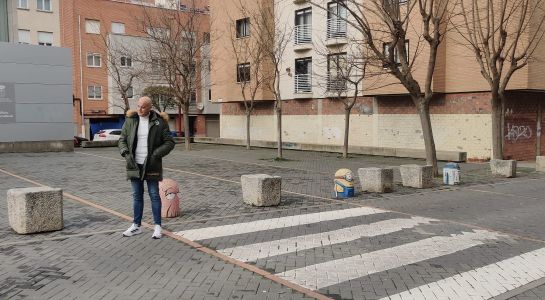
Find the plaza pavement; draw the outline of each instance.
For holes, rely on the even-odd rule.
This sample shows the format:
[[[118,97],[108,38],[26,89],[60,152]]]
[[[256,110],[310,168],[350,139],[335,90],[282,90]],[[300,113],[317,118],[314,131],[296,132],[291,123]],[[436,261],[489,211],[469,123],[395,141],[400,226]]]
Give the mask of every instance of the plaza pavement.
[[[166,235],[160,240],[151,240],[151,229],[145,229],[143,234],[123,239],[120,234],[129,226],[132,213],[130,187],[124,176],[124,162],[115,148],[77,149],[74,153],[0,154],[0,299],[382,299],[545,299],[545,175],[520,167],[517,179],[492,178],[486,164],[462,164],[462,185],[455,187],[441,186],[439,178],[433,189],[417,190],[396,185],[395,192],[387,194],[359,193],[350,200],[332,199],[332,176],[338,168],[347,167],[356,172],[359,167],[394,166],[410,163],[425,164],[422,160],[355,155],[345,160],[332,153],[285,151],[286,161],[274,162],[275,149],[256,149],[249,151],[241,147],[193,144],[194,149],[187,153],[180,144],[164,161],[165,177],[176,179],[181,185],[182,215],[177,218],[163,220]],[[8,227],[6,193],[7,189],[37,185],[62,188],[65,192],[64,211],[65,227],[62,231],[30,235],[17,235]],[[240,174],[264,173],[282,176],[282,204],[276,207],[256,208],[243,204],[241,197]],[[145,217],[146,227],[151,223],[150,204],[146,194]]]

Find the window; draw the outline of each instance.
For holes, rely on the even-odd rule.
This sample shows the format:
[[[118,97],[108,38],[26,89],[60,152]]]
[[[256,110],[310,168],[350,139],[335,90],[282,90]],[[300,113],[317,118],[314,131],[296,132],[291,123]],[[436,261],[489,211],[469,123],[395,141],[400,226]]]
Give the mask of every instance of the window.
[[[48,46],[52,46],[53,40],[53,33],[49,32],[38,32],[38,43],[39,45]]]
[[[89,53],[87,56],[87,66],[90,67],[101,67],[101,55],[97,53]]]
[[[131,99],[134,98],[134,91],[132,86],[128,87],[128,88],[126,92],[127,98]]]
[[[250,81],[250,63],[244,63],[242,64],[238,64],[237,67],[237,83]]]
[[[124,56],[120,58],[120,63],[122,67],[132,67],[132,58],[127,56]]]
[[[28,0],[18,0],[18,6],[16,6],[20,9],[26,9],[30,8],[28,6]]]
[[[88,86],[88,99],[93,99],[98,100],[102,99],[102,86]]]
[[[328,3],[327,19],[327,38],[333,38],[346,37],[347,27],[346,21],[347,15],[347,11],[345,7],[341,4],[336,2]]]
[[[250,34],[250,20],[249,18],[246,18],[242,19],[236,20],[236,38],[241,38],[248,37]]]
[[[170,36],[170,31],[168,28],[154,27],[147,27],[147,34],[152,37],[155,38],[165,38]]]
[[[51,10],[51,0],[37,0],[37,10],[40,11],[45,11],[50,12]]]
[[[328,77],[327,88],[330,91],[340,91],[346,89],[347,70],[346,61],[346,53],[337,53],[328,55],[328,68],[327,73]]]
[[[112,33],[117,34],[125,34],[125,24],[123,23],[116,22],[112,22],[111,27],[111,29]]]
[[[196,91],[192,90],[190,93],[189,102],[190,100],[190,105],[196,105],[197,98],[196,93]]]
[[[295,44],[312,43],[312,37],[311,33],[312,29],[312,12],[311,7],[295,11]]]
[[[85,20],[85,32],[91,34],[100,34],[100,21],[96,20]]]
[[[30,44],[30,32],[29,30],[25,30],[19,29],[18,32],[18,42],[21,43],[26,44]]]
[[[294,80],[295,78],[294,84],[295,83],[294,89],[295,93],[307,93],[312,92],[312,60],[311,56],[306,58],[296,59],[295,62],[295,75]]]
[[[153,58],[152,61],[152,72],[157,75],[160,75],[165,69],[167,64],[166,63],[166,59]]]
[[[305,9],[297,10],[295,13],[295,25],[311,25],[312,23],[312,10],[310,7]]]
[[[383,46],[383,52],[386,58],[387,60],[390,54],[390,43],[384,43]],[[405,44],[406,60],[408,64],[409,62],[409,40],[405,40]],[[394,60],[399,66],[401,63],[397,49],[394,49]],[[387,67],[387,65],[385,63],[383,67]]]

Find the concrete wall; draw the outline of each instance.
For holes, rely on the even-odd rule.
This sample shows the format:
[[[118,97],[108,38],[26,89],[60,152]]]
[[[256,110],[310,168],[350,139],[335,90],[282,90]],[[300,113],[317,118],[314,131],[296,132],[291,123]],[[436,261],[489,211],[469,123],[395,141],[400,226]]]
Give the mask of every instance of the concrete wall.
[[[349,138],[349,146],[356,146],[413,149],[423,149],[424,145],[419,117],[413,114],[401,115],[378,115],[351,115],[351,126]],[[432,123],[436,145],[438,151],[452,151],[467,152],[467,157],[473,159],[486,159],[490,157],[491,149],[490,127],[491,117],[487,114],[462,115],[432,115]],[[344,130],[344,115],[305,116],[301,115],[283,116],[283,142],[342,146]],[[276,141],[276,119],[274,115],[264,116],[252,116],[252,125],[251,138],[256,140],[269,141]],[[245,116],[221,115],[221,138],[230,139],[245,139]]]
[[[50,142],[71,141],[73,136],[74,128],[72,117],[72,93],[71,74],[72,68],[70,59],[71,54],[69,49],[62,48],[4,43],[0,43],[0,86],[4,86],[4,95],[0,92],[0,133],[0,144],[18,142]]]

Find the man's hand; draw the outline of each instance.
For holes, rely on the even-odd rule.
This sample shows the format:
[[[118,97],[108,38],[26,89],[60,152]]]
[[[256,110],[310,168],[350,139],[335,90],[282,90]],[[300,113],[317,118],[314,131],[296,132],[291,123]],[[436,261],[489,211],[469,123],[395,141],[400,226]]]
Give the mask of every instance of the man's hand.
[[[128,150],[124,150],[121,154],[122,157],[126,157],[126,155],[130,152]]]

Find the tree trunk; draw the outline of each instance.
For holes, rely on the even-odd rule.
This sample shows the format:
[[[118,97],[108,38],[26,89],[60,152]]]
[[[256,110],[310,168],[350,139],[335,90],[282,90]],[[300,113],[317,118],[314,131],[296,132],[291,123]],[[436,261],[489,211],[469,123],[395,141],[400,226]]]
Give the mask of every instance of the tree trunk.
[[[250,139],[250,131],[251,111],[247,110],[249,111],[246,111],[246,148],[247,150],[251,150]]]
[[[343,154],[343,158],[347,158],[348,156],[348,149],[349,135],[350,117],[350,113],[351,109],[349,108],[345,108],[345,128],[344,135]]]
[[[177,120],[179,132],[180,134],[182,131],[182,120],[181,105],[178,105],[178,116]]]
[[[438,169],[436,151],[434,139],[432,129],[430,116],[429,109],[429,103],[423,99],[419,100],[418,110],[421,122],[422,129],[425,146],[426,157],[426,161],[427,165],[431,165],[433,168],[433,172],[434,176],[438,176]]]
[[[492,157],[495,159],[503,159],[503,146],[502,123],[503,125],[502,119],[503,115],[502,102],[499,93],[496,91],[492,91],[491,99],[492,109]]]
[[[190,141],[190,135],[189,116],[188,112],[189,110],[189,103],[188,103],[184,105],[184,111],[183,115],[184,125],[184,133],[185,139],[184,137],[185,145],[185,150],[189,151],[191,150]]]
[[[277,107],[276,109],[277,117],[277,157],[278,159],[282,159],[283,158],[282,149],[282,112],[281,108]]]
[[[125,115],[130,108],[130,105],[128,99],[125,95],[123,95],[124,107],[125,105],[124,109],[124,113]]]

